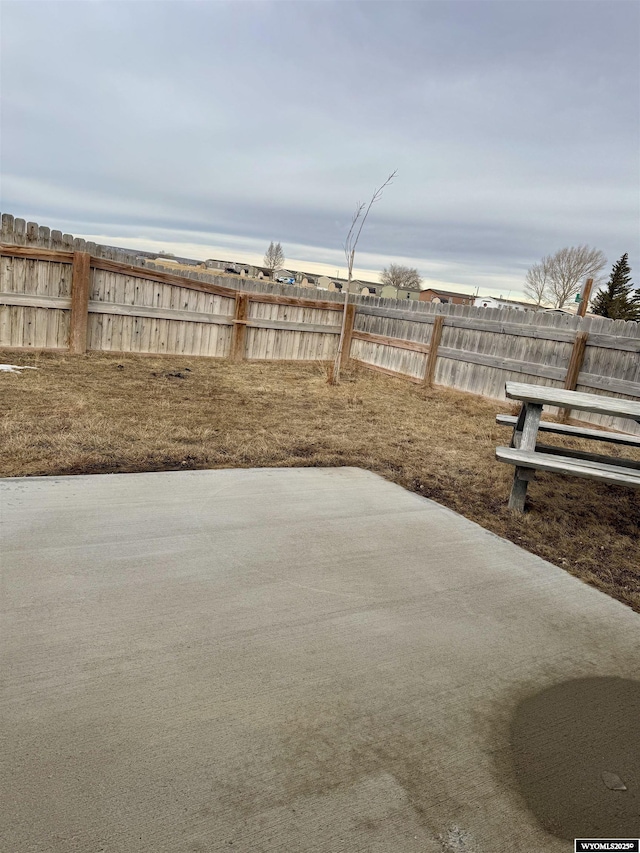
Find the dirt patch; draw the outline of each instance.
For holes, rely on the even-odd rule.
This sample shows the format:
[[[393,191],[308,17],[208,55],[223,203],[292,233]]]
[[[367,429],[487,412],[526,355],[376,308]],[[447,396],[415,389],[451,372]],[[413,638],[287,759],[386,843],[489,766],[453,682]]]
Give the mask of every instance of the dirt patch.
[[[413,384],[360,369],[347,371],[340,387],[327,386],[325,365],[312,363],[240,363],[197,357],[116,355],[93,353],[84,356],[0,352],[0,361],[40,368],[0,377],[0,476],[19,476],[178,470],[189,468],[325,466],[351,465],[368,469],[455,510],[492,531],[545,558],[640,611],[640,492],[552,474],[539,474],[529,489],[529,513],[515,516],[506,509],[513,468],[495,461],[495,447],[509,441],[509,430],[495,424],[496,413],[513,410],[512,406],[445,389],[423,390]],[[598,452],[598,445],[559,438],[554,443]],[[640,458],[640,452],[600,445],[602,453]]]
[[[637,837],[640,830],[640,682],[618,678],[590,678],[567,681],[528,698],[519,705],[512,723],[511,742],[515,772],[524,798],[543,828],[558,837],[571,840],[578,837]]]

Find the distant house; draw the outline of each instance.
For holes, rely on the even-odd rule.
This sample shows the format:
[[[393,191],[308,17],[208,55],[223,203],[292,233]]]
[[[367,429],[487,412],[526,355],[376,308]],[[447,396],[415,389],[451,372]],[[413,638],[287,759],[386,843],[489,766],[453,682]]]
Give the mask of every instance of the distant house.
[[[350,284],[346,278],[335,277],[330,279],[325,276],[321,276],[318,280],[318,287],[341,292],[346,292],[348,288],[349,294],[363,294],[365,287],[369,295],[379,295],[380,284],[376,282],[371,282],[360,279],[352,279]]]
[[[274,280],[279,283],[295,284],[295,274],[284,269],[279,269],[274,272]]]
[[[336,277],[329,277],[324,275],[318,276],[307,276],[310,284],[313,280],[313,285],[320,289],[328,290],[334,292],[346,292],[348,284],[347,279]],[[364,288],[368,289],[370,295],[377,295],[376,292],[379,288],[379,284],[356,279],[352,279],[349,288],[349,293],[354,294],[360,294],[364,292]]]
[[[457,292],[443,290],[432,288],[428,288],[420,291],[418,298],[422,301],[446,304],[451,304],[474,305],[474,300],[473,295]]]
[[[377,295],[383,298],[392,299],[397,299],[397,290],[393,286],[386,285],[379,288]]]
[[[482,297],[477,296],[472,303],[477,307],[494,308],[509,308],[513,310],[519,310],[523,311],[528,310],[538,310],[537,306],[532,303],[524,302],[515,300],[503,299],[502,296],[498,297],[490,297],[492,296]]]
[[[302,271],[295,271],[295,282],[298,286],[308,288],[317,288],[317,281],[318,277],[309,273]]]
[[[393,287],[390,285],[378,285],[376,295],[385,298],[399,300],[406,299],[417,300],[419,297],[419,291]]]
[[[254,277],[259,278],[272,278],[272,271],[266,267],[254,266],[255,273]]]
[[[338,279],[332,279],[326,276],[321,276],[317,278],[317,287],[332,292],[343,292],[345,283]]]
[[[351,292],[363,295],[378,296],[380,295],[381,285],[376,282],[371,282],[359,279],[353,279],[351,283]]]
[[[209,270],[215,270],[232,274],[256,278],[263,278],[261,268],[245,263],[239,263],[214,259],[210,259],[198,263],[198,268]]]
[[[254,265],[245,265],[247,272],[246,274],[250,277],[256,279],[260,279],[264,278],[264,274],[262,268]]]

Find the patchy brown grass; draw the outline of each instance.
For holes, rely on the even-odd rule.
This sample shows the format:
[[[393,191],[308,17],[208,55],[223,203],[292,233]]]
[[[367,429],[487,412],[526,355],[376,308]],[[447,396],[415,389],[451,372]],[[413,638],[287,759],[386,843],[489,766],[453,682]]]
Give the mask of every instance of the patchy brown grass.
[[[206,358],[123,356],[95,353],[84,356],[0,352],[0,361],[40,368],[20,375],[0,374],[0,477],[232,467],[358,465],[443,504],[492,531],[541,556],[640,611],[640,494],[636,491],[558,475],[538,474],[530,489],[529,511],[524,517],[511,514],[506,506],[513,469],[494,460],[495,446],[508,443],[508,430],[495,425],[495,416],[505,405],[443,388],[424,394],[418,386],[362,370],[349,372],[339,387],[328,387],[323,364],[231,363]],[[598,450],[596,444],[573,442],[572,446]],[[620,450],[608,446],[599,452],[621,455]],[[640,457],[636,450],[621,454]]]

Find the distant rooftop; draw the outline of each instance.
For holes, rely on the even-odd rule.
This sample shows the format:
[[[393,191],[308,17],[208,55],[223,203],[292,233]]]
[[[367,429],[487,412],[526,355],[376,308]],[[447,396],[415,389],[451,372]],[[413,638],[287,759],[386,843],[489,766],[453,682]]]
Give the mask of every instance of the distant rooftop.
[[[534,304],[536,303],[521,300],[517,300],[505,298],[503,296],[487,295],[480,295],[475,298],[482,299],[489,299],[505,303],[517,305],[526,307],[532,309],[539,307]]]
[[[421,291],[430,291],[444,297],[454,297],[475,298],[473,294],[461,292],[443,290],[429,286],[428,287],[422,288]]]

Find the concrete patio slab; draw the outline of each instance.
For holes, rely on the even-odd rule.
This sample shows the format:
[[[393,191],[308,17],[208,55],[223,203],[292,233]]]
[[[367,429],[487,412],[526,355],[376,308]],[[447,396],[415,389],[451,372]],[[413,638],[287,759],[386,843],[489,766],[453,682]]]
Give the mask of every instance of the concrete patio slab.
[[[4,803],[0,847],[13,853],[206,853],[213,851],[347,853],[494,853],[567,852],[573,831],[627,834],[640,814],[636,689],[640,676],[640,617],[630,609],[443,507],[358,469],[342,468],[202,471],[1,480],[0,487],[2,554],[2,718]],[[603,700],[603,712],[583,726],[581,714]],[[621,779],[626,790],[610,790],[601,774]],[[574,733],[580,761],[571,758]]]

